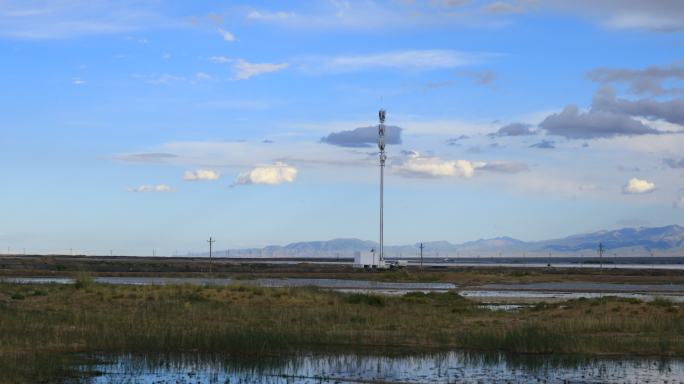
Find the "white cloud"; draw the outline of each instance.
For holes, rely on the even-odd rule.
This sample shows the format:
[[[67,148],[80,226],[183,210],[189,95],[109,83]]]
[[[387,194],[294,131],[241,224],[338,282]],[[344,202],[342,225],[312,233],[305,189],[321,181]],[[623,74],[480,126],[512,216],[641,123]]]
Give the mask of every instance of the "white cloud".
[[[657,188],[654,183],[641,179],[635,178],[631,178],[623,188],[623,193],[628,194],[644,194],[652,192]]]
[[[496,1],[488,4],[483,8],[486,12],[498,14],[519,13],[527,11],[529,6],[533,5],[533,1],[526,1],[524,0],[519,2],[512,2]]]
[[[204,169],[200,169],[195,171],[185,171],[183,176],[183,180],[190,181],[218,180],[220,177],[220,173],[216,171]]]
[[[452,50],[410,50],[406,51],[394,51],[361,55],[357,55],[326,57],[312,57],[300,59],[300,65],[302,69],[314,72],[327,72],[340,73],[374,69],[432,70],[439,69],[448,69],[476,63],[481,61],[488,55],[461,52]]]
[[[223,64],[228,63],[232,61],[233,60],[226,56],[212,56],[208,58],[208,60],[214,63]]]
[[[165,184],[159,184],[157,185],[142,185],[136,188],[129,188],[128,191],[131,192],[141,193],[150,192],[172,192],[173,188]]]
[[[288,12],[280,11],[276,12],[258,11],[252,11],[247,14],[246,18],[249,20],[277,21],[282,21],[288,19],[294,18],[295,14],[292,12]]]
[[[209,74],[202,72],[198,72],[195,74],[195,78],[198,80],[207,80],[211,79],[211,76]]]
[[[473,176],[476,168],[483,167],[485,163],[466,161],[468,160],[444,160],[438,157],[432,156],[423,156],[416,152],[414,152],[398,164],[391,164],[391,170],[399,174],[411,177],[424,177],[428,178],[451,177],[458,177],[469,178]]]
[[[271,185],[275,185],[283,183],[289,183],[294,181],[297,175],[298,171],[295,167],[290,166],[282,162],[276,162],[275,164],[266,166],[258,166],[247,172],[240,173],[236,179],[235,185],[262,184]]]
[[[75,85],[82,85],[86,84],[86,81],[82,79],[78,78],[74,78],[72,81],[72,84]]]
[[[600,1],[590,0],[576,0],[572,1],[558,0],[551,0],[540,4],[563,11],[567,11],[588,17],[609,28],[620,29],[637,29],[664,32],[676,32],[684,30],[684,3],[679,0],[644,1],[640,0],[604,0]]]
[[[233,69],[235,73],[234,75],[234,79],[239,80],[246,80],[254,76],[266,73],[276,72],[284,69],[288,67],[289,63],[250,63],[242,59],[238,59],[236,63],[234,64]]]
[[[134,0],[108,1],[77,0],[63,1],[55,1],[5,0],[0,2],[0,36],[25,39],[61,39],[81,36],[125,33],[129,33],[145,29],[160,27],[179,26],[178,22],[164,16],[156,3],[142,3]]]
[[[221,28],[219,28],[217,29],[224,41],[230,42],[235,41],[235,36],[230,32]]]

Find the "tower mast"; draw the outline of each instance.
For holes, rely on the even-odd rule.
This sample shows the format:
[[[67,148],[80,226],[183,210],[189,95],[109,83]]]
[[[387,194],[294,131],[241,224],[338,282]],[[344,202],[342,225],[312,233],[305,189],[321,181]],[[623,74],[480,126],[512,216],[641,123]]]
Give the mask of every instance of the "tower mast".
[[[214,240],[210,235],[210,239],[207,241],[209,244],[209,273],[213,272],[212,271],[212,254],[213,242],[214,244],[216,240]]]
[[[384,170],[386,158],[385,147],[385,125],[384,125],[386,113],[384,109],[379,109],[379,119],[380,123],[378,129],[379,136],[378,141],[380,168],[380,224],[379,259],[379,265],[384,261],[384,230],[383,226],[384,216]]]

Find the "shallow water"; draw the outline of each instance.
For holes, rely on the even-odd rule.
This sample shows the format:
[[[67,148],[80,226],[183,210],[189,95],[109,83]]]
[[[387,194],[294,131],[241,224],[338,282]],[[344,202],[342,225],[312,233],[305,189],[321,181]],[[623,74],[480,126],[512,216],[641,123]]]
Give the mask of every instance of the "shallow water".
[[[477,288],[496,290],[517,290],[558,291],[581,291],[624,292],[647,292],[670,293],[684,293],[684,284],[642,284],[620,283],[576,282],[557,282],[535,283],[513,284],[486,284]]]
[[[559,302],[581,298],[590,299],[606,297],[610,297],[631,298],[643,301],[652,301],[658,297],[663,297],[678,303],[684,303],[684,296],[680,295],[664,294],[651,294],[616,292],[566,292],[538,291],[492,290],[463,290],[458,292],[461,296],[489,303],[520,303],[543,302]]]
[[[457,352],[439,354],[392,357],[347,354],[329,355],[301,355],[296,357],[277,359],[271,358],[258,361],[245,361],[216,357],[185,356],[148,358],[128,355],[103,358],[107,361],[92,367],[84,367],[84,371],[92,369],[101,373],[93,377],[76,382],[97,384],[112,383],[338,383],[474,383],[495,382],[518,383],[546,382],[595,383],[680,383],[684,381],[684,360],[634,359],[599,359],[561,358],[548,356],[514,357],[498,354],[477,354]]]
[[[412,291],[446,291],[457,287],[452,283],[409,283],[336,279],[324,279],[296,278],[237,280],[229,278],[151,277],[97,277],[93,280],[99,283],[119,285],[160,285],[183,284],[210,285],[222,285],[249,284],[267,287],[302,287],[311,286],[326,289],[331,289],[343,291],[384,291],[395,294],[401,294]],[[74,284],[74,279],[67,277],[1,277],[0,282],[4,282],[24,284],[47,284],[51,283],[64,284]]]
[[[428,267],[496,267],[519,268],[556,268],[579,269],[628,269],[651,270],[684,270],[684,264],[651,264],[647,263],[623,264],[606,264],[602,265],[596,264],[588,264],[561,262],[537,263],[533,262],[520,262],[512,263],[493,261],[487,261],[478,262],[470,261],[466,262],[458,261],[436,262],[430,263],[424,263],[424,266]]]

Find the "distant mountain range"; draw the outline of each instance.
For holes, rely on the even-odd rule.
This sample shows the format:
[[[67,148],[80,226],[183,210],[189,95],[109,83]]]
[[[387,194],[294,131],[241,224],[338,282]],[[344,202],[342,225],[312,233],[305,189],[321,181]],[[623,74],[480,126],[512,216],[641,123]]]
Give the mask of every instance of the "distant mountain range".
[[[547,256],[551,254],[561,254],[571,256],[595,256],[598,245],[602,243],[609,255],[632,256],[646,256],[655,254],[662,256],[684,255],[684,227],[677,225],[670,225],[662,227],[653,227],[625,228],[617,230],[608,230],[576,235],[558,239],[532,242],[527,242],[507,237],[500,237],[455,244],[445,241],[425,242],[424,256],[429,257],[477,257],[516,256]],[[366,251],[377,248],[378,242],[347,238],[324,241],[299,242],[281,246],[269,246],[262,248],[238,249],[216,251],[215,255],[221,257],[266,257],[270,258],[285,257],[318,257],[337,258],[352,257],[355,251]],[[418,255],[418,244],[385,246],[385,253],[391,257],[414,257]]]

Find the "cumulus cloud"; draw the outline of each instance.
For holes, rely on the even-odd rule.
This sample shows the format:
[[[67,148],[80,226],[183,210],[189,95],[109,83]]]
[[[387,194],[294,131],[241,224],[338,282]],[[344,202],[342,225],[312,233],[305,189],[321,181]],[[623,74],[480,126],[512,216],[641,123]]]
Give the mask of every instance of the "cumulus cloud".
[[[261,166],[256,167],[249,171],[241,173],[236,177],[235,185],[246,185],[255,184],[274,185],[293,182],[296,178],[298,171],[295,167],[290,166],[282,162],[277,162],[273,165]]]
[[[562,112],[549,116],[539,124],[549,134],[574,139],[604,138],[653,134],[684,133],[681,127],[684,123],[684,99],[674,98],[667,100],[657,99],[653,97],[669,94],[684,94],[684,88],[671,87],[667,88],[662,85],[684,80],[684,66],[679,64],[667,67],[653,66],[642,69],[598,68],[587,73],[588,78],[603,85],[594,94],[590,108],[587,112],[580,112],[576,105],[568,105]],[[629,93],[640,95],[647,95],[652,97],[636,99],[625,99],[617,96],[612,84],[625,84]]]
[[[371,147],[377,144],[378,138],[378,126],[370,126],[368,127],[362,127],[351,130],[347,130],[331,133],[327,136],[321,138],[321,142],[343,147]],[[385,137],[386,144],[401,144],[401,138],[402,128],[395,126],[386,126]]]
[[[530,144],[530,148],[549,149],[554,149],[555,147],[555,142],[550,140],[543,140],[539,142],[531,145]]]
[[[131,192],[141,193],[152,192],[172,192],[173,188],[165,184],[160,184],[156,185],[140,185],[139,187],[133,188],[129,188],[128,191]]]
[[[653,192],[656,188],[655,184],[646,180],[635,178],[631,178],[623,188],[623,194],[644,194]]]
[[[392,164],[390,168],[394,173],[409,177],[435,178],[452,177],[470,178],[474,175],[475,169],[484,165],[484,163],[478,163],[465,160],[444,160],[435,156],[424,156],[414,151],[413,154],[402,160],[397,163]]]
[[[233,66],[235,80],[246,80],[258,75],[280,71],[288,67],[289,63],[250,63],[242,59],[238,59]]]
[[[684,157],[679,159],[675,158],[669,158],[663,159],[663,162],[668,166],[672,168],[684,168]]]
[[[221,28],[219,28],[217,29],[223,40],[229,42],[235,41],[235,36],[230,32]]]
[[[666,101],[659,101],[652,99],[646,99],[630,100],[617,98],[613,89],[609,87],[604,87],[595,93],[592,103],[592,111],[603,111],[618,114],[634,116],[638,116],[650,119],[661,119],[674,124],[684,125],[684,99],[674,99]]]
[[[674,32],[684,30],[684,2],[677,0],[644,1],[640,0],[575,0],[571,1],[559,0],[551,0],[541,4],[561,10],[580,14],[596,20],[601,24],[609,28],[620,29],[637,29],[661,32]]]
[[[606,85],[616,83],[623,83],[628,85],[628,89],[631,93],[638,94],[646,94],[658,96],[666,94],[684,94],[684,88],[667,88],[663,87],[662,83],[667,80],[684,80],[684,65],[679,64],[666,67],[656,66],[652,66],[642,69],[604,68],[603,67],[592,70],[587,75],[590,80]]]
[[[503,126],[497,132],[489,134],[490,137],[518,136],[524,136],[535,135],[538,133],[532,129],[531,130],[531,125],[527,124],[519,123],[514,123]]]
[[[192,171],[185,171],[183,177],[184,180],[189,181],[209,181],[218,180],[220,177],[220,173],[213,170],[203,169]]]
[[[623,114],[616,113],[612,111],[598,110],[599,111],[592,110],[586,113],[580,113],[577,105],[568,105],[562,112],[549,116],[540,123],[540,127],[545,130],[551,135],[561,136],[572,139],[584,139],[604,137],[627,136],[650,134],[657,134],[661,132],[648,126],[641,122]]]

